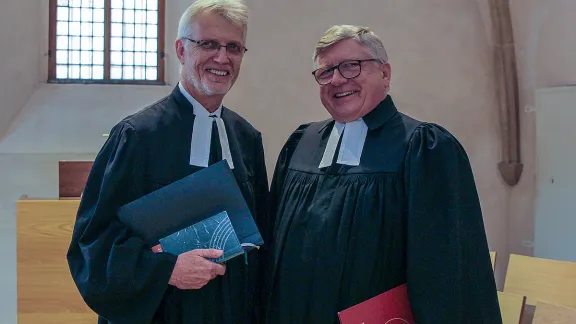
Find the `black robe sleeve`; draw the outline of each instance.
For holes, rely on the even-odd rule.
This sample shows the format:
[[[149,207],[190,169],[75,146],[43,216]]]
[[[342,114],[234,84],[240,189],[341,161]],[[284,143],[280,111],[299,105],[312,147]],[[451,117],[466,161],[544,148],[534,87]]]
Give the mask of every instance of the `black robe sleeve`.
[[[113,128],[108,139],[94,161],[80,204],[67,257],[71,273],[81,295],[89,307],[103,318],[113,323],[134,324],[150,323],[162,299],[177,257],[164,253],[156,254],[119,221],[116,214],[118,207],[143,195],[143,149],[135,131],[128,123],[122,122]]]
[[[411,139],[406,157],[406,167],[405,171],[407,202],[407,283],[413,312],[417,323],[501,323],[501,319],[493,271],[491,264],[479,198],[470,164],[466,152],[457,140],[443,128],[432,124],[423,124],[416,129]]]

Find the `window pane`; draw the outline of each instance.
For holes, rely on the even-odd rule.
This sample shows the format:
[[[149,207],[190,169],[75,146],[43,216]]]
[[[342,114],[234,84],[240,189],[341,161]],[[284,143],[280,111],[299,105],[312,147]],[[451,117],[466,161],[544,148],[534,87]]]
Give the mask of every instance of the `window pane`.
[[[134,18],[135,13],[134,10],[125,10],[124,13],[124,22],[127,23],[134,23]]]
[[[69,34],[72,35],[80,35],[80,22],[70,22],[69,25]]]
[[[92,34],[92,24],[90,23],[82,23],[81,26],[81,34],[84,36],[91,36]]]
[[[142,10],[136,10],[135,13],[135,22],[138,23],[146,23],[146,11]],[[150,23],[149,21],[148,23]]]
[[[149,25],[151,24],[147,25],[147,35],[145,35],[149,38],[156,38],[157,36],[157,32],[158,26],[156,25]]]
[[[156,66],[157,64],[157,54],[155,53],[146,53],[146,65],[149,66]]]
[[[133,79],[134,77],[134,68],[131,66],[124,66],[123,73],[123,79]]]
[[[80,76],[80,70],[78,65],[71,65],[73,66],[69,66],[68,74],[68,78],[73,79],[78,79]]]
[[[156,68],[147,68],[146,71],[146,79],[149,80],[157,80],[157,72]]]
[[[69,11],[67,7],[57,7],[57,20],[59,20],[68,21],[68,17]]]
[[[111,3],[111,8],[121,8],[119,9],[123,8],[123,4],[122,1],[118,0],[112,0]]]
[[[111,26],[111,36],[122,36],[122,24],[120,23],[112,23]]]
[[[135,0],[135,8],[138,9],[146,9],[146,0]]]
[[[91,66],[87,65],[82,65],[81,68],[81,78],[84,79],[90,79],[91,77]]]
[[[136,24],[135,27],[135,37],[145,37],[146,29],[146,25],[142,24]]]
[[[133,9],[135,5],[135,1],[133,0],[126,0],[122,1],[124,2],[124,8],[129,9]]]
[[[122,70],[121,66],[111,66],[110,74],[110,78],[113,79],[121,79],[122,77]]]
[[[125,24],[123,25],[124,31],[124,36],[127,37],[134,37],[134,25],[132,24]]]
[[[104,67],[102,66],[97,65],[92,67],[92,78],[94,79],[98,79],[100,80],[104,78]]]
[[[93,20],[93,10],[90,8],[82,8],[82,21],[85,22],[92,22]]]
[[[67,6],[69,5],[69,1],[67,0],[58,0],[57,3],[58,6]]]
[[[124,44],[123,49],[126,51],[133,51],[134,49],[134,39],[132,38],[124,38]]]
[[[104,24],[102,23],[95,23],[93,26],[93,35],[96,36],[104,36]]]
[[[155,52],[157,51],[157,39],[147,39],[147,42],[146,51]]]
[[[57,36],[56,40],[56,48],[59,49],[68,49],[68,37],[66,36]]]
[[[134,72],[134,79],[141,80],[145,79],[145,71],[144,67],[135,67]]]
[[[116,51],[121,51],[122,49],[122,38],[118,37],[112,37],[111,40],[111,50]]]
[[[57,64],[67,64],[68,62],[68,52],[66,51],[56,51],[56,60]]]
[[[74,7],[81,7],[81,0],[70,0],[69,2],[69,6]]]
[[[57,22],[56,27],[57,35],[68,35],[68,22]]]
[[[111,55],[111,65],[121,65],[122,63],[122,52],[113,51],[110,55]]]
[[[135,41],[134,46],[134,50],[137,51],[145,51],[145,39],[143,38],[136,38]]]
[[[92,64],[92,52],[88,51],[82,51],[81,54],[81,63],[87,65]]]
[[[70,49],[80,49],[80,37],[76,36],[72,36],[74,37],[70,37]]]
[[[94,22],[104,22],[104,17],[105,17],[104,13],[104,9],[94,9],[94,19],[93,17]]]
[[[147,23],[150,24],[157,24],[158,12],[156,11],[147,11]]]
[[[93,40],[93,49],[97,51],[103,51],[104,49],[104,38],[102,37],[95,37]]]
[[[92,0],[82,0],[82,6],[85,7],[92,7],[93,5]]]
[[[81,49],[84,50],[92,50],[92,38],[90,37],[82,37],[81,40]]]
[[[133,65],[134,63],[134,53],[130,52],[124,52],[124,56],[123,64],[126,65]]]
[[[73,8],[69,10],[71,10],[70,21],[80,21],[81,19],[81,9],[79,8]]]
[[[99,51],[97,52],[93,52],[93,64],[98,65],[103,65],[104,63],[104,53]]]
[[[158,6],[158,1],[156,0],[147,0],[147,9],[150,10],[157,10]]]
[[[80,64],[80,51],[69,51],[70,59],[69,63],[72,64]]]
[[[123,13],[122,9],[112,9],[111,12],[111,21],[114,22],[122,22],[123,18],[122,13]],[[111,1],[114,2],[116,1]]]
[[[134,56],[134,64],[137,65],[145,65],[145,53],[135,53]]]
[[[68,70],[67,66],[59,65],[57,65],[56,70],[56,78],[61,79],[66,79],[68,76]]]

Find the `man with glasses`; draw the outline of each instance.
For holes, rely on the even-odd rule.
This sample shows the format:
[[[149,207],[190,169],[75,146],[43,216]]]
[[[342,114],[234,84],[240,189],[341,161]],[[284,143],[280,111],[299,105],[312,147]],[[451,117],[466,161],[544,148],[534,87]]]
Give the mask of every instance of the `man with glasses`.
[[[177,256],[166,253],[156,246],[147,245],[117,218],[116,210],[123,205],[221,160],[227,161],[258,224],[263,216],[268,187],[261,134],[250,123],[222,104],[222,100],[236,81],[246,49],[247,7],[239,0],[198,0],[185,11],[180,21],[175,47],[181,66],[180,82],[169,95],[139,112],[127,117],[115,126],[95,161],[84,191],[67,257],[72,275],[84,300],[99,316],[99,323],[143,324],[148,323],[174,324],[179,323],[258,323],[258,258],[256,250],[248,252],[247,258],[239,257],[230,260],[224,265],[206,260],[221,256],[222,250],[194,250]]]
[[[370,29],[354,26],[332,26],[318,42],[313,57],[316,68],[312,74],[319,85],[320,100],[332,117],[328,120],[301,125],[288,139],[278,159],[270,191],[271,205],[265,232],[274,245],[268,250],[267,321],[274,324],[295,323],[333,324],[338,322],[337,313],[386,291],[406,283],[413,314],[417,323],[501,323],[496,289],[478,195],[469,161],[464,149],[448,131],[437,125],[413,119],[398,111],[390,95],[391,67],[382,41]]]

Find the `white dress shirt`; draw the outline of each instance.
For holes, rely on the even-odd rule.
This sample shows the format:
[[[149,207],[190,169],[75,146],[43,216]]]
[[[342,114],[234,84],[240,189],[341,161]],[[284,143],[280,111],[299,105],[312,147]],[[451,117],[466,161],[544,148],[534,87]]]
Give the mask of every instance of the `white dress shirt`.
[[[222,154],[223,159],[227,160],[228,165],[232,169],[234,168],[226,130],[224,123],[221,117],[222,109],[222,103],[214,113],[209,113],[198,101],[193,98],[179,82],[179,88],[181,92],[193,106],[195,118],[194,121],[190,155],[190,165],[204,167],[208,166],[210,151],[210,147],[212,132],[212,125],[214,120],[216,121]]]

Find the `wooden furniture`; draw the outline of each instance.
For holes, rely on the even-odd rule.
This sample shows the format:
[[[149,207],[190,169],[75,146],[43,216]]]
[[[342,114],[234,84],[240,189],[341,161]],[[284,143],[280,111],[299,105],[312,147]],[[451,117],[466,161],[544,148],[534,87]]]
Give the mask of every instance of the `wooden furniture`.
[[[536,306],[533,322],[533,324],[572,324],[576,323],[576,309],[564,306],[556,305],[543,302],[538,302]]]
[[[526,304],[534,306],[540,301],[576,308],[576,262],[561,261],[511,254],[505,281],[504,292],[519,294],[527,297]]]
[[[59,161],[58,172],[59,170],[59,197],[64,197],[73,198],[80,197],[83,191],[89,174],[93,165],[93,161]]]
[[[503,324],[517,324],[521,323],[524,311],[526,300],[525,296],[509,293],[498,291],[498,297],[500,309],[502,317]]]
[[[32,199],[24,197],[16,202],[17,216],[17,288],[18,324],[54,324],[58,323],[93,324],[97,323],[97,317],[86,305],[80,295],[71,277],[66,258],[76,214],[79,204],[79,199],[56,199],[52,200]]]

